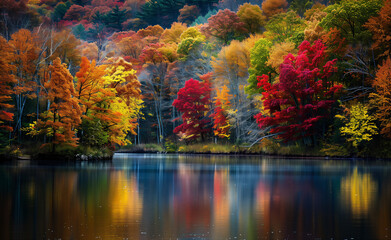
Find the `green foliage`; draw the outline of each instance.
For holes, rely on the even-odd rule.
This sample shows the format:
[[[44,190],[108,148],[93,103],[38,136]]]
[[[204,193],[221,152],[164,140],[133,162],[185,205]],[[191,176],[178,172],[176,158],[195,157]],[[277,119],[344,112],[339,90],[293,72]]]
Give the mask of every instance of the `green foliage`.
[[[164,28],[169,28],[173,22],[177,19],[179,15],[179,11],[184,5],[184,1],[178,0],[156,0],[154,1],[148,1],[141,7],[141,11],[138,13],[137,17],[148,23],[149,25],[153,25],[160,24]]]
[[[251,61],[251,66],[249,69],[249,75],[248,84],[245,89],[247,94],[252,95],[260,92],[257,86],[258,81],[257,80],[257,76],[262,76],[263,74],[270,75],[273,71],[273,69],[267,65],[267,63],[269,56],[269,51],[273,45],[271,41],[262,37],[261,39],[257,41],[254,47],[251,51],[250,57]]]
[[[191,51],[196,49],[201,46],[204,41],[202,38],[198,37],[196,38],[187,38],[181,41],[179,45],[178,44],[177,53],[178,53],[185,56],[186,57]]]
[[[296,36],[301,33],[303,33],[306,26],[304,20],[293,11],[288,11],[290,12],[278,14],[272,17],[268,23],[267,22],[266,28],[267,32],[265,34],[276,42],[283,42],[288,39],[293,42],[296,42],[290,38],[297,38]]]
[[[328,156],[335,157],[346,157],[350,155],[350,151],[349,150],[345,145],[331,143],[329,144],[325,144],[323,145],[321,150],[319,151]]]
[[[290,4],[290,8],[296,12],[301,16],[304,16],[305,11],[311,8],[313,4],[313,1],[309,0],[293,0]]]
[[[65,3],[61,2],[56,5],[52,14],[51,19],[56,22],[62,20],[65,14],[70,7],[72,5],[70,1],[68,1]]]
[[[127,18],[128,12],[126,9],[122,10],[120,10],[118,6],[116,6],[106,15],[105,20],[106,25],[109,27],[115,28],[121,31],[122,29],[122,24]]]
[[[196,17],[195,21],[190,25],[193,26],[199,25],[207,23],[208,19],[212,16],[217,14],[217,10],[215,9],[213,10],[211,10],[204,15],[205,16],[199,16],[197,19]]]
[[[72,31],[75,36],[76,37],[83,40],[86,40],[87,36],[87,32],[85,30],[84,26],[81,24],[79,24],[75,26],[72,29]]]
[[[177,152],[179,147],[173,142],[169,140],[167,140],[164,145],[165,151],[168,153],[173,153]]]
[[[202,143],[198,144],[184,145],[178,147],[178,152],[187,153],[213,153],[217,154],[224,153],[236,153],[240,151],[239,147],[235,145],[227,144],[223,144],[205,143],[203,144]]]
[[[328,6],[324,11],[328,13],[326,17],[322,19],[321,24],[324,28],[330,29],[331,28],[335,28],[339,29],[345,38],[351,42],[355,43],[359,41],[369,41],[371,36],[369,31],[363,26],[368,20],[372,16],[376,15],[380,9],[382,5],[382,0],[343,0],[338,3]]]
[[[106,128],[99,119],[95,118],[91,119],[84,118],[81,125],[82,132],[83,130],[83,135],[81,139],[81,143],[88,146],[94,146],[99,147],[105,145],[109,142],[109,135],[107,130],[106,132]]]

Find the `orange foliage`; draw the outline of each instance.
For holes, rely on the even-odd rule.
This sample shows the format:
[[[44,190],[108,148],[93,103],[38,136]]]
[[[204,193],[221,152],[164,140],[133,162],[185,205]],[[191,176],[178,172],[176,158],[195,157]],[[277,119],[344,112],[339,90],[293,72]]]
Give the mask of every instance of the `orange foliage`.
[[[262,8],[263,12],[267,18],[271,18],[274,14],[275,15],[279,13],[286,12],[286,10],[288,6],[288,2],[285,0],[264,0],[262,4]]]
[[[379,56],[382,57],[391,56],[391,0],[385,0],[384,5],[379,12],[378,16],[371,17],[365,25],[368,29],[372,32],[374,41],[372,47],[375,49],[379,49],[381,52]]]
[[[233,96],[229,94],[229,90],[227,86],[225,85],[224,85],[221,90],[217,89],[216,88],[216,92],[217,96],[215,98],[214,103],[216,107],[213,114],[212,115],[214,122],[214,127],[213,125],[215,135],[221,138],[229,138],[230,136],[230,126],[228,118],[228,111],[231,106],[231,103],[229,99]]]
[[[391,104],[390,106],[391,98],[391,60],[389,56],[386,60],[379,68],[376,75],[376,79],[373,81],[373,86],[377,92],[370,94],[371,99],[371,103],[376,109],[376,116],[381,123],[382,128],[381,130],[381,134],[384,134],[386,137],[391,138]]]
[[[50,76],[44,87],[48,90],[48,99],[51,102],[49,110],[44,113],[43,115],[46,121],[38,120],[38,126],[45,129],[48,136],[52,135],[53,150],[55,149],[55,145],[62,144],[67,144],[73,146],[77,146],[77,139],[75,135],[75,130],[81,123],[82,110],[79,104],[79,100],[75,97],[76,95],[75,89],[73,83],[73,78],[67,69],[66,65],[61,63],[61,59],[56,58],[51,66],[49,66]]]
[[[322,41],[327,47],[327,51],[328,53],[332,53],[338,55],[344,55],[347,49],[346,40],[345,38],[341,36],[341,32],[336,28],[332,28],[322,36]]]
[[[139,30],[137,33],[138,34],[143,38],[149,36],[160,38],[164,30],[160,25],[155,25],[153,26],[148,26],[147,28]]]

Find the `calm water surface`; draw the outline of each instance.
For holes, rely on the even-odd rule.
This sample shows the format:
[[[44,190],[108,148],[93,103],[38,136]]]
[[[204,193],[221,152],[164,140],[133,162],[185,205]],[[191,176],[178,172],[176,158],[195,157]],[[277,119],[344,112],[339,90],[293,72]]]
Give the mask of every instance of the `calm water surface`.
[[[56,165],[31,163],[26,161],[0,165],[0,239],[391,239],[391,162],[325,161],[292,159],[286,160],[256,157],[200,156],[117,154],[111,163],[79,163]]]

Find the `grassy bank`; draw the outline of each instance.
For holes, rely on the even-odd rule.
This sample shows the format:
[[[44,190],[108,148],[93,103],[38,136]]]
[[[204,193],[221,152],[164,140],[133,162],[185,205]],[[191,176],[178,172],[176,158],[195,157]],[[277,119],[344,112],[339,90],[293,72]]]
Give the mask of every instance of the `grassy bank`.
[[[113,156],[114,152],[106,147],[97,148],[99,147],[82,146],[74,147],[65,145],[61,146],[57,146],[54,152],[51,146],[41,147],[39,145],[32,143],[21,146],[14,145],[3,147],[5,148],[0,149],[0,155],[1,159],[7,160],[23,160],[27,159],[32,160],[57,161],[96,161],[111,160]]]
[[[389,159],[391,156],[391,149],[379,145],[375,145],[369,148],[357,149],[349,148],[348,146],[335,144],[336,145],[322,143],[315,147],[311,147],[299,144],[285,144],[281,142],[266,139],[259,143],[251,147],[244,145],[237,145],[226,143],[222,144],[208,143],[178,144],[171,142],[167,142],[163,145],[154,144],[132,145],[121,149],[116,152],[141,153],[177,153],[200,154],[247,154],[251,155],[255,154],[264,155],[291,156],[316,157],[351,158],[376,158]]]

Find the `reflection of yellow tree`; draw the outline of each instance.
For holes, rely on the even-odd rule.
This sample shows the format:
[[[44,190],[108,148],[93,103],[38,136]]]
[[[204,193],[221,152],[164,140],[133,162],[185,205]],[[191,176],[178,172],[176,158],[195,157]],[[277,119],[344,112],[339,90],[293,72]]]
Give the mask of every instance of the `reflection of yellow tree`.
[[[341,191],[342,201],[344,205],[351,209],[353,215],[357,217],[364,214],[367,214],[375,201],[375,198],[377,190],[377,186],[376,182],[372,179],[371,175],[367,173],[363,174],[359,174],[356,166],[352,174],[342,179],[341,186]]]
[[[114,222],[124,222],[131,223],[136,222],[140,219],[142,212],[142,200],[138,193],[137,184],[135,177],[133,176],[128,179],[125,173],[121,171],[122,172],[117,172],[111,175],[111,181],[109,196],[109,202],[111,206],[111,211],[112,217]]]

